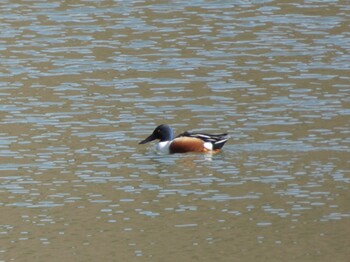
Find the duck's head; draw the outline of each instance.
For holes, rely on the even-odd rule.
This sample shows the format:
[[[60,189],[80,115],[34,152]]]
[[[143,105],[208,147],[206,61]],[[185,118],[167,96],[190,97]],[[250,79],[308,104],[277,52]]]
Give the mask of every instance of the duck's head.
[[[161,143],[162,142],[167,141],[171,141],[174,137],[173,131],[170,126],[163,124],[155,128],[155,129],[151,135],[139,143],[140,144],[144,144],[151,141],[159,139]]]

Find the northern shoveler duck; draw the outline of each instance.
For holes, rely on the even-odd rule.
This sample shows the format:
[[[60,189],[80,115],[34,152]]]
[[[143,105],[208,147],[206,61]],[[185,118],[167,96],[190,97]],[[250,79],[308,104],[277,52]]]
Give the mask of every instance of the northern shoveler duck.
[[[159,139],[160,140],[156,147],[157,150],[164,153],[175,153],[198,152],[216,152],[220,150],[228,140],[228,134],[217,134],[215,135],[203,133],[199,133],[185,132],[181,134],[174,138],[174,133],[170,126],[162,124],[155,128],[155,129],[151,135],[138,144],[144,144],[151,141]]]

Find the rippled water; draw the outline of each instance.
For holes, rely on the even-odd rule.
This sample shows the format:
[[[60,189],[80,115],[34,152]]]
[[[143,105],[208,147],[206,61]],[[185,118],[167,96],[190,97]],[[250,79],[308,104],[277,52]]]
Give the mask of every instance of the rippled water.
[[[349,162],[350,42],[349,23],[350,9],[347,1],[298,1],[294,3],[274,1],[176,1],[171,3],[152,1],[101,1],[76,2],[4,1],[1,10],[0,52],[1,56],[0,87],[0,171],[1,215],[0,224],[0,261],[86,261],[90,260],[123,261],[149,260],[156,261],[331,261],[346,261],[349,257]],[[193,130],[216,133],[229,131],[231,138],[221,153],[213,156],[195,154],[157,155],[152,145],[138,145],[160,122],[174,126],[176,133]]]

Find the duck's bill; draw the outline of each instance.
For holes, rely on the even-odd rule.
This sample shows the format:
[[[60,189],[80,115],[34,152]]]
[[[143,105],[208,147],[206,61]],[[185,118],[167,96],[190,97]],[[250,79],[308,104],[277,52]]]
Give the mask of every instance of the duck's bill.
[[[156,139],[156,138],[153,134],[151,135],[145,139],[140,142],[139,143],[139,144],[143,144],[147,143]]]

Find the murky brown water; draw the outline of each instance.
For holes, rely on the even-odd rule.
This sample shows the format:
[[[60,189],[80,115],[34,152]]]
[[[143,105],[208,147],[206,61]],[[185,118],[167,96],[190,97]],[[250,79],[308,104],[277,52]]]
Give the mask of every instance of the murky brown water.
[[[178,1],[170,3],[155,1],[2,1],[0,15],[0,50],[1,60],[0,83],[0,197],[0,261],[325,261],[348,261],[350,241],[349,168],[350,37],[349,28],[350,4],[346,1],[297,1],[291,4],[280,1]],[[231,139],[223,152],[212,157],[194,154],[164,156],[155,153],[152,146],[140,146],[136,144],[161,123],[171,124],[176,131],[197,130],[208,132],[230,132]]]

